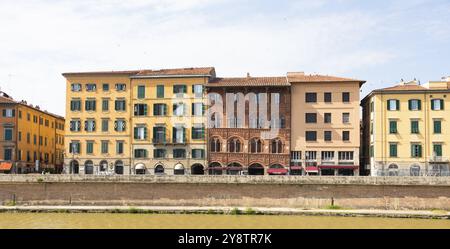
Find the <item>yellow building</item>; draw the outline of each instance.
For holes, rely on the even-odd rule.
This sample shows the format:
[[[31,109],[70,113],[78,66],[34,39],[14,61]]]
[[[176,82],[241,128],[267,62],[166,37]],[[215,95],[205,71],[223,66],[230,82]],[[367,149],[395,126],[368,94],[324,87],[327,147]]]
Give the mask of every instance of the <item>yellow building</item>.
[[[1,126],[0,139],[0,161],[10,162],[11,169],[10,172],[15,173],[25,173],[45,171],[58,172],[62,171],[64,151],[64,118],[43,110],[38,106],[28,105],[26,101],[17,102],[7,95],[3,93],[0,97],[0,105],[1,113],[0,122]]]
[[[66,127],[66,145],[69,152],[65,161],[66,173],[96,174],[168,174],[203,173],[205,165],[206,149],[204,105],[206,101],[203,91],[203,87],[210,77],[215,77],[214,68],[183,68],[185,69],[145,70],[110,72],[66,73],[67,85],[66,117],[68,121]]]
[[[450,115],[450,76],[439,81],[432,81],[421,86],[416,81],[400,83],[396,86],[373,91],[361,101],[363,109],[363,128],[362,163],[372,176],[385,175],[449,175],[450,135],[449,119]]]
[[[353,79],[321,75],[308,75],[302,72],[286,74],[291,87],[292,110],[291,123],[291,170],[297,168],[302,170],[304,174],[335,175],[359,175],[360,127],[360,87],[365,81]]]

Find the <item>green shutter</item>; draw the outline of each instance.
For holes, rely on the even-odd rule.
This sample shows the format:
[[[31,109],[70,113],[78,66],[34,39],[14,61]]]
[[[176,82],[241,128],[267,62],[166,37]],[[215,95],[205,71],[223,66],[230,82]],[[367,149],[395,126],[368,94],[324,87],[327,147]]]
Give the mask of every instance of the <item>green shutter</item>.
[[[387,100],[387,110],[390,110],[391,109],[390,104],[390,100]]]
[[[434,121],[434,133],[436,134],[440,134],[441,132],[441,121],[436,121],[438,120]]]
[[[444,110],[444,100],[441,99],[440,101],[441,103],[441,110]]]
[[[421,110],[421,100],[417,100],[418,102],[418,110]]]
[[[134,139],[137,139],[138,137],[138,129],[136,126],[134,129]]]
[[[157,127],[153,127],[153,134],[152,135],[154,140],[156,137],[157,131],[156,133],[157,129]]]
[[[400,101],[398,100],[396,100],[396,110],[400,110]]]
[[[194,105],[196,104],[192,103],[191,106],[192,106],[191,111],[192,114],[190,115],[194,116],[195,112],[194,111]]]
[[[408,109],[411,110],[412,110],[412,100],[408,100]]]
[[[175,143],[176,140],[176,129],[174,126],[172,129],[172,138]]]
[[[144,127],[144,139],[147,139],[148,134],[147,127]]]
[[[422,157],[422,147],[423,146],[419,145],[418,146],[419,151],[418,149],[419,153],[418,157]]]
[[[183,92],[183,93],[187,93],[187,87],[188,86],[184,85],[182,86]]]
[[[431,109],[434,110],[435,108],[434,104],[434,100],[431,100]]]

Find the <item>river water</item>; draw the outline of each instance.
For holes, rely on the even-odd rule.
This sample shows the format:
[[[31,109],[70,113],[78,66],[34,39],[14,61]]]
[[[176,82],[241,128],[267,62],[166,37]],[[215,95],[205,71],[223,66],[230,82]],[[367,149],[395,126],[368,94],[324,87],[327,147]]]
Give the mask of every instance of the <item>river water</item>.
[[[337,229],[341,228],[356,229],[374,229],[383,228],[390,229],[401,228],[406,229],[413,228],[436,229],[450,229],[450,220],[426,219],[377,218],[367,217],[339,217],[317,216],[239,215],[174,214],[143,214],[77,213],[0,213],[0,228],[25,229],[45,228],[76,229],[173,229],[244,229],[248,228],[261,229],[301,229],[305,228],[312,229],[320,229],[324,228]]]

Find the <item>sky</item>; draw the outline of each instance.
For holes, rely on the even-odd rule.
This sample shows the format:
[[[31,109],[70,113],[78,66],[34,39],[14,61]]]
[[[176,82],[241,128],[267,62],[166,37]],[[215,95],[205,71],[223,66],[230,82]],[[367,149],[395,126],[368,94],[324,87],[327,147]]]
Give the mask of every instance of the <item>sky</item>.
[[[244,77],[248,72],[253,76],[283,76],[288,72],[302,71],[308,74],[320,74],[354,78],[368,81],[361,90],[361,98],[374,89],[391,86],[402,80],[418,79],[423,83],[450,75],[450,0],[317,0],[311,1],[295,0],[120,0],[0,0],[0,89],[18,100],[23,100],[60,115],[65,115],[65,80],[61,73],[83,71],[152,69],[207,66],[214,66],[219,77]]]

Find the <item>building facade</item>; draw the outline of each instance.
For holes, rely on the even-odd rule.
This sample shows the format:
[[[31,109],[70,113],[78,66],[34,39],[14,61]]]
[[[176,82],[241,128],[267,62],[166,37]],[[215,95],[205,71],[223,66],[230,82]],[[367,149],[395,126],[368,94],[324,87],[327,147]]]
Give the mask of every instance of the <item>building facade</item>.
[[[81,174],[183,174],[187,173],[202,174],[206,166],[205,105],[204,85],[215,76],[214,68],[182,68],[184,69],[146,70],[112,72],[64,73],[67,80],[67,100],[66,109],[68,123],[66,127],[66,143],[70,155],[66,159],[66,173]]]
[[[243,78],[217,78],[207,84],[207,89],[210,107],[208,115],[208,174],[246,174],[253,175],[276,174],[286,175],[289,169],[291,98],[289,84],[286,77],[249,77]]]
[[[373,91],[360,102],[363,109],[363,124],[362,165],[372,176],[391,175],[417,176],[422,175],[449,175],[449,162],[450,150],[449,143],[450,139],[449,135],[450,99],[450,76],[438,81],[432,81],[421,86],[417,81],[407,82],[402,82],[395,86]]]
[[[292,122],[291,137],[291,167],[292,171],[304,174],[335,175],[359,175],[360,125],[360,110],[359,103],[361,86],[365,81],[321,75],[308,75],[301,73],[288,73],[287,77],[291,86],[292,112],[291,118]]]
[[[4,93],[0,93],[0,108],[1,112],[0,121],[1,130],[0,135],[0,160],[2,163],[2,171],[13,173],[31,173],[44,171],[51,172],[60,173],[63,167],[64,149],[64,118],[43,110],[38,106],[29,105],[26,101],[16,101]]]

